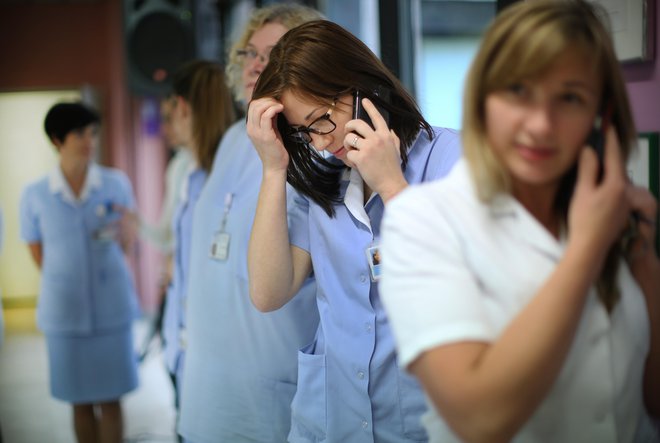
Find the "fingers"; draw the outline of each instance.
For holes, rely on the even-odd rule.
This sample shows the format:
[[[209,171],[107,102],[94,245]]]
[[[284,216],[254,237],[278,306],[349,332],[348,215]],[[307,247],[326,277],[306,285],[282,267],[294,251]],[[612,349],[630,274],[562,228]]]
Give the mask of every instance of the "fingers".
[[[599,161],[596,153],[591,147],[584,147],[580,153],[578,163],[577,186],[581,188],[584,187],[592,188],[596,186],[599,172]]]
[[[604,167],[605,174],[609,178],[614,178],[618,180],[625,180],[626,178],[625,167],[623,163],[621,148],[615,128],[611,125],[607,130],[605,136]]]
[[[626,196],[629,204],[639,222],[654,226],[658,215],[658,203],[652,193],[647,189],[642,187],[629,184],[626,190]]]
[[[347,131],[351,131],[356,133],[363,137],[367,137],[371,132],[384,132],[389,130],[388,124],[382,116],[380,112],[373,103],[367,97],[362,99],[363,106],[372,121],[373,129],[368,123],[361,119],[350,120],[346,125]],[[351,147],[350,142],[346,146]]]
[[[363,97],[362,102],[364,108],[371,119],[373,124],[376,131],[381,130],[385,130],[389,129],[387,123],[380,112],[370,99],[364,98]]]
[[[254,129],[273,129],[273,121],[277,114],[283,111],[283,105],[279,102],[272,98],[267,97],[259,99],[250,102],[247,115],[247,124]]]

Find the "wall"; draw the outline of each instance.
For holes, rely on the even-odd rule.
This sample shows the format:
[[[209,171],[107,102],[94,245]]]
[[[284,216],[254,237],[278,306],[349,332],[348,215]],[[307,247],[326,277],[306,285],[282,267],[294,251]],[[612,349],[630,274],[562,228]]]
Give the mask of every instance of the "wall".
[[[624,76],[627,82],[629,95],[632,103],[633,112],[638,131],[643,132],[660,131],[660,32],[656,29],[658,24],[660,24],[660,8],[655,4],[655,0],[649,0],[655,10],[651,19],[650,28],[655,30],[655,60],[650,62],[633,63],[624,65]]]
[[[160,202],[162,194],[162,173],[165,161],[165,150],[149,148],[145,154],[139,141],[141,100],[130,97],[126,86],[122,28],[122,2],[115,0],[89,0],[85,2],[70,1],[0,4],[0,58],[4,67],[0,71],[0,92],[14,91],[91,88],[98,93],[99,107],[103,117],[101,163],[120,168],[126,172],[134,184],[143,176],[148,178],[146,185],[136,186],[138,203],[143,216],[150,220],[156,220],[159,207],[152,202]],[[157,253],[144,245],[140,245],[131,259],[143,305],[147,311],[153,310],[157,297],[156,278],[159,259]],[[150,161],[135,161],[149,155]],[[4,250],[5,255],[12,251]]]

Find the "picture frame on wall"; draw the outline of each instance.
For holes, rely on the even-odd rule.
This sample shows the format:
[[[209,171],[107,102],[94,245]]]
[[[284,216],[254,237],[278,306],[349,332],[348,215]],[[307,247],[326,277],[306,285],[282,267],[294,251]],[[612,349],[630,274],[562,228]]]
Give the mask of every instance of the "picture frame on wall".
[[[639,186],[645,187],[650,190],[656,199],[660,200],[660,134],[657,132],[646,132],[638,134],[637,149],[632,152],[628,162],[627,169],[628,174],[633,183]],[[660,235],[656,235],[656,249],[660,254]],[[655,219],[658,226],[656,232],[660,232],[660,219]]]
[[[656,0],[593,0],[601,5],[608,15],[611,29],[611,33],[618,59],[622,62],[628,62],[649,61],[654,59],[655,45],[655,32],[654,34]]]

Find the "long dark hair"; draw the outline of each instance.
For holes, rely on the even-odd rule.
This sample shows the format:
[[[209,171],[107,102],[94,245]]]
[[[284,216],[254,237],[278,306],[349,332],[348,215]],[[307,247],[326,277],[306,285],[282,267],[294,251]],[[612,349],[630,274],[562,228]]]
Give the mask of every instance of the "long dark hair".
[[[389,125],[401,140],[401,156],[404,169],[407,161],[407,152],[421,130],[426,131],[430,139],[433,135],[432,128],[422,115],[415,101],[398,80],[364,43],[340,26],[330,21],[318,20],[303,24],[288,31],[271,51],[269,63],[261,74],[253,92],[253,99],[272,97],[279,100],[285,91],[291,91],[301,97],[308,98],[316,102],[331,104],[338,97],[358,90],[380,107],[389,112]],[[290,159],[286,178],[292,186],[321,206],[329,216],[335,215],[333,205],[340,202],[339,187],[340,176],[345,167],[340,161],[324,159],[314,148],[285,136],[292,129],[281,113],[278,117],[278,127]],[[389,90],[389,100],[384,100],[373,92],[377,86]]]

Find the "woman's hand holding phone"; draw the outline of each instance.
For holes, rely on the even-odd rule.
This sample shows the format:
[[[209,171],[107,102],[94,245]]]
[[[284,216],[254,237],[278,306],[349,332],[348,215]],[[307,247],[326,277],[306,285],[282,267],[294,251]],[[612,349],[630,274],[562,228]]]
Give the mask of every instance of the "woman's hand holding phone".
[[[615,129],[611,126],[606,130],[605,139],[602,180],[599,180],[600,165],[596,152],[588,147],[582,150],[579,157],[578,166],[578,174],[575,188],[569,211],[568,221],[569,225],[569,244],[576,244],[593,254],[594,263],[598,264],[595,273],[599,271],[606,254],[610,247],[620,236],[627,224],[632,208],[627,195],[630,184],[626,174]]]
[[[277,128],[277,120],[278,116],[284,109],[282,104],[273,98],[265,97],[250,102],[248,109],[246,126],[248,136],[252,141],[263,164],[264,173],[268,171],[286,171],[289,161],[289,157],[283,143],[282,137]]]
[[[350,120],[346,125],[346,134],[344,138],[344,145],[348,151],[347,158],[358,170],[366,183],[373,191],[378,193],[385,203],[408,185],[401,171],[400,141],[397,135],[389,128],[387,123],[371,100],[364,98],[362,102],[362,106],[369,116],[373,126],[361,119]]]

